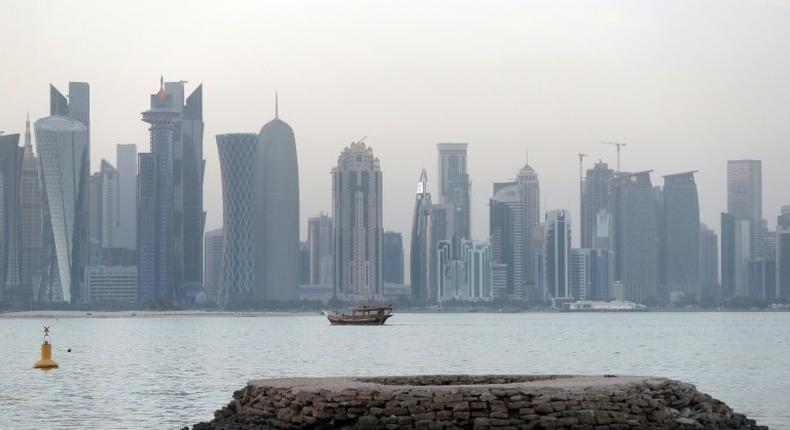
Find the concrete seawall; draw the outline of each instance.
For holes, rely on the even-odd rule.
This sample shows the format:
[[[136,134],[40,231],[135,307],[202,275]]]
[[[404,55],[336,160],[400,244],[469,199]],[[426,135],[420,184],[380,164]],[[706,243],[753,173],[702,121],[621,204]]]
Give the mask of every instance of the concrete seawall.
[[[693,385],[669,379],[633,376],[505,375],[468,376],[464,375],[304,378],[253,380],[245,388],[234,393],[232,402],[215,413],[215,419],[208,423],[195,424],[193,430],[302,429],[486,429],[490,428],[533,429],[547,428],[612,430],[623,429],[759,429],[754,421],[734,412],[726,404],[698,391]]]

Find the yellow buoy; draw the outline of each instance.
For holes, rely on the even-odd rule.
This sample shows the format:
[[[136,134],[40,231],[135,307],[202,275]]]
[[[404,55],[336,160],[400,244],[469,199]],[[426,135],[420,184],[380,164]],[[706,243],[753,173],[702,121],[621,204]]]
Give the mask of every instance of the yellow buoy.
[[[44,330],[44,336],[43,341],[41,345],[41,356],[39,360],[33,365],[33,368],[42,369],[50,369],[59,367],[57,363],[52,359],[52,346],[49,340],[49,327],[45,325]]]

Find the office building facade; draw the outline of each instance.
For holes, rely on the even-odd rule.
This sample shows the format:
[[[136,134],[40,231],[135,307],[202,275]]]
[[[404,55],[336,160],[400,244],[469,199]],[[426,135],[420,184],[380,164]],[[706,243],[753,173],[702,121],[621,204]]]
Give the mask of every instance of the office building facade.
[[[699,203],[696,183],[694,177],[694,172],[688,172],[664,176],[664,184],[661,208],[659,219],[660,225],[660,263],[661,277],[660,281],[664,291],[673,296],[679,294],[697,299],[701,299],[700,276],[700,242],[699,238],[700,224]]]
[[[300,280],[300,251],[299,184],[297,154],[294,132],[290,126],[279,118],[277,102],[275,102],[275,118],[264,125],[259,134],[255,166],[256,182],[255,209],[255,243],[267,245],[256,247],[255,296],[258,301],[288,301],[298,299]]]
[[[333,281],[333,230],[334,230],[332,217],[322,213],[317,216],[308,219],[308,237],[307,244],[309,251],[309,285],[331,285]]]
[[[383,217],[382,174],[379,161],[375,156],[372,149],[363,142],[354,142],[340,153],[336,167],[332,170],[333,210],[333,218],[335,226],[334,253],[335,264],[334,275],[334,294],[336,298],[353,301],[379,300],[383,298],[382,251]]]
[[[87,251],[87,230],[87,213],[84,202],[87,198],[88,176],[83,173],[87,170],[88,130],[86,126],[71,118],[60,116],[52,116],[36,120],[35,127],[37,152],[39,157],[41,183],[43,187],[43,200],[46,214],[44,225],[44,267],[43,280],[39,298],[44,301],[53,302],[81,302],[82,282]]]
[[[33,150],[29,116],[26,123],[21,180],[20,178],[21,230],[22,262],[22,276],[25,294],[35,301],[39,300],[38,294],[41,281],[42,235],[43,216],[42,211],[42,198],[39,173],[39,162]]]
[[[613,180],[611,200],[613,218],[612,223],[612,248],[614,255],[614,271],[613,282],[620,281],[624,287],[624,299],[638,303],[657,299],[659,275],[659,246],[657,232],[657,198],[650,179],[650,171],[633,173],[619,173]]]
[[[569,261],[571,245],[571,218],[568,210],[552,210],[547,213],[543,251],[544,275],[544,297],[554,300],[569,300],[573,298],[570,288],[570,272]]]
[[[462,239],[471,237],[470,192],[471,194],[471,186],[467,166],[467,143],[439,143],[437,145],[439,156],[439,189],[440,203],[455,205],[455,230],[452,235]]]
[[[252,133],[217,134],[216,141],[218,150],[222,183],[223,223],[224,240],[221,255],[222,264],[221,278],[218,284],[206,280],[206,285],[212,285],[213,289],[207,291],[208,299],[226,305],[234,300],[241,300],[254,294],[256,285],[255,278],[255,213],[256,155],[259,135]]]
[[[204,265],[205,269],[204,278],[204,287],[208,300],[212,302],[218,302],[222,304],[227,304],[227,297],[223,297],[223,292],[221,291],[224,272],[228,269],[224,264],[224,256],[226,249],[226,237],[222,228],[206,231],[204,241]],[[226,303],[222,303],[224,299]]]
[[[426,172],[423,168],[418,182],[412,220],[410,256],[410,278],[412,299],[418,303],[431,303],[437,300],[431,275],[434,269],[435,253],[435,242],[433,238],[432,201]]]
[[[19,134],[0,135],[0,301],[11,302],[23,301],[29,298],[24,289],[23,266],[23,249],[21,241],[22,237],[21,202],[20,196],[23,159],[23,148],[19,146]]]
[[[384,284],[404,285],[404,251],[402,233],[391,231],[385,231],[382,236],[382,276]]]

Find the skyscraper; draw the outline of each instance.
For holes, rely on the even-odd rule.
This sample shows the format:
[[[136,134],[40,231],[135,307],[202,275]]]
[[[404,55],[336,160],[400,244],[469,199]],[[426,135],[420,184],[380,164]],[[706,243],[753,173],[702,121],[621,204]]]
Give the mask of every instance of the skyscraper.
[[[89,221],[90,265],[104,264],[104,248],[116,248],[116,233],[119,226],[121,196],[119,190],[119,179],[118,172],[107,160],[102,160],[100,170],[91,176],[89,187],[89,198],[90,202]]]
[[[151,108],[143,113],[143,121],[150,124],[151,143],[150,152],[152,158],[139,153],[138,194],[138,281],[140,285],[141,300],[163,299],[170,300],[185,297],[187,290],[201,288],[203,271],[202,244],[205,217],[202,192],[204,161],[202,157],[202,84],[184,101],[184,81],[166,83],[160,78],[160,90],[150,97]],[[145,194],[140,188],[149,185],[153,195]],[[150,184],[146,183],[150,178],[154,181]]]
[[[23,148],[19,146],[19,134],[11,134],[7,135],[0,135],[0,301],[15,302],[29,298],[23,288],[23,251],[21,241],[22,232],[20,191],[23,159]]]
[[[583,248],[579,249],[571,249],[569,259],[570,292],[572,297],[577,300],[608,300],[610,296],[609,293],[609,275],[610,255],[609,251],[601,249],[594,249]]]
[[[136,205],[137,185],[137,148],[135,144],[118,144],[116,147],[116,164],[118,176],[118,215],[113,246],[119,248],[136,249],[136,243],[137,209]]]
[[[309,284],[314,285],[332,285],[333,279],[333,222],[331,217],[323,213],[319,215],[308,219],[308,239],[310,274]]]
[[[421,173],[417,187],[412,224],[410,255],[411,262],[410,269],[411,290],[414,301],[419,303],[436,302],[436,296],[433,290],[431,280],[431,272],[433,268],[435,257],[435,243],[432,237],[432,204],[426,172],[424,168]]]
[[[45,219],[44,239],[45,243],[44,277],[43,288],[39,291],[41,300],[50,301],[81,302],[80,292],[86,253],[80,251],[88,247],[81,238],[87,239],[87,231],[82,232],[80,228],[87,228],[83,203],[87,196],[87,177],[82,174],[87,170],[88,130],[85,125],[73,119],[60,116],[52,116],[38,120],[35,124],[36,142],[40,163],[40,171],[45,205],[48,215]]]
[[[606,163],[600,161],[595,164],[593,169],[588,169],[585,180],[583,184],[583,195],[581,209],[581,244],[582,248],[596,248],[595,243],[597,219],[601,211],[609,212],[611,207],[609,199],[612,180],[614,176],[613,170],[609,168]]]
[[[453,235],[459,238],[471,238],[470,199],[470,182],[467,170],[467,143],[437,143],[439,158],[440,203],[447,203],[455,205],[455,230]]]
[[[650,179],[650,171],[632,173],[621,172],[614,178],[610,203],[612,207],[613,221],[612,239],[614,256],[614,282],[619,281],[623,284],[625,300],[643,304],[646,300],[657,298],[657,288],[659,273],[659,250],[657,232],[657,221],[656,194]]]
[[[284,301],[298,299],[300,280],[299,189],[297,153],[293,129],[279,118],[277,103],[275,100],[275,118],[264,125],[260,131],[256,156],[255,243],[265,245],[256,247],[255,297],[259,300],[275,300]]]
[[[698,194],[693,172],[687,172],[664,176],[663,203],[660,217],[661,229],[660,245],[661,271],[661,283],[664,289],[671,294],[679,293],[701,299],[700,278],[700,245],[699,236],[700,222]]]
[[[334,293],[336,298],[354,301],[380,300],[383,296],[382,260],[383,207],[382,186],[382,174],[379,161],[371,148],[361,141],[352,143],[340,154],[336,167],[332,170],[333,208],[333,218],[335,225],[335,248]]]
[[[382,278],[384,283],[400,285],[404,284],[404,262],[403,241],[401,233],[392,231],[385,231],[382,237]]]
[[[730,160],[727,164],[727,212],[735,217],[739,221],[744,220],[750,223],[750,258],[756,258],[762,257],[764,253],[762,241],[762,191],[761,160]]]
[[[222,299],[220,290],[223,277],[224,267],[225,236],[222,227],[205,233],[204,243],[205,249],[205,257],[204,268],[205,266],[204,284],[208,301],[215,302]]]
[[[569,300],[573,298],[570,288],[570,273],[569,261],[571,245],[571,222],[570,213],[565,210],[552,210],[546,214],[546,230],[544,242],[544,283],[544,297],[556,300]]]
[[[39,166],[38,160],[33,151],[29,115],[26,124],[22,173],[20,185],[21,223],[22,269],[24,288],[28,297],[38,300],[38,294],[41,278],[42,236],[42,196],[40,187]]]
[[[217,134],[216,139],[219,156],[222,185],[224,247],[222,253],[222,274],[216,295],[208,294],[210,300],[219,300],[220,304],[227,305],[230,301],[254,294],[256,285],[255,280],[255,179],[256,155],[258,144],[258,135],[253,133]]]
[[[90,111],[90,88],[87,82],[68,82],[68,95],[65,96],[51,84],[50,87],[50,116],[64,116],[77,121],[86,127],[87,148],[83,155],[85,159],[81,161],[82,171],[78,173],[81,182],[80,188],[87,192],[90,175],[91,164],[90,159],[91,128]],[[89,214],[90,200],[89,195],[80,197],[81,205],[77,208],[76,223],[74,232],[76,244],[75,251],[79,259],[83,264],[89,261]],[[81,281],[83,276],[82,269],[76,274]],[[45,226],[50,224],[45,220]],[[46,209],[43,213],[48,216]],[[76,295],[82,290],[78,289]]]
[[[745,297],[749,295],[749,288],[748,284],[749,274],[748,264],[749,260],[751,243],[750,239],[751,223],[747,220],[737,220],[735,216],[727,213],[721,213],[721,282],[723,295],[727,298],[737,296]]]
[[[489,203],[489,232],[491,243],[491,258],[494,263],[504,265],[506,274],[507,286],[504,292],[508,296],[519,299],[524,298],[526,259],[525,255],[526,249],[524,245],[528,239],[525,237],[524,206],[522,202],[520,190],[516,182],[507,182],[505,183],[494,183],[494,194]]]
[[[523,235],[523,240],[519,246],[522,248],[522,266],[524,290],[526,297],[533,300],[538,299],[540,295],[536,286],[536,250],[542,247],[542,242],[537,241],[538,231],[541,222],[540,205],[540,189],[538,175],[531,165],[527,164],[519,170],[516,181],[522,208],[523,225],[522,229]]]
[[[790,298],[790,206],[783,206],[778,218],[776,235],[777,247],[776,269],[777,275],[777,296],[783,298]]]
[[[176,125],[180,116],[180,105],[176,99],[178,95],[167,92],[161,79],[159,92],[150,96],[150,109],[142,114],[142,120],[150,125],[150,154],[139,154],[138,194],[138,278],[140,301],[161,300],[176,300],[178,286],[175,275],[177,239],[175,223],[175,194],[174,185],[175,179]]]
[[[700,281],[703,297],[715,298],[720,295],[715,293],[719,291],[718,235],[704,224],[700,224],[700,243],[699,247],[700,255]]]

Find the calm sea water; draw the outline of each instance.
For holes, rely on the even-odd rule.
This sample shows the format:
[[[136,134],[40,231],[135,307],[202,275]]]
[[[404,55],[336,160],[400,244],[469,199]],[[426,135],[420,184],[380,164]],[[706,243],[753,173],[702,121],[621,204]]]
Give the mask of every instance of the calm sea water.
[[[694,313],[572,314],[532,313],[524,314],[397,314],[386,327],[331,327],[322,316],[242,317],[173,317],[26,319],[0,319],[0,429],[175,429],[211,418],[214,410],[225,404],[248,379],[290,376],[363,375],[439,373],[611,373],[667,376],[691,382],[701,389],[771,428],[790,428],[790,313]],[[38,354],[42,323],[53,326],[54,356],[61,369],[44,371],[30,369]]]

